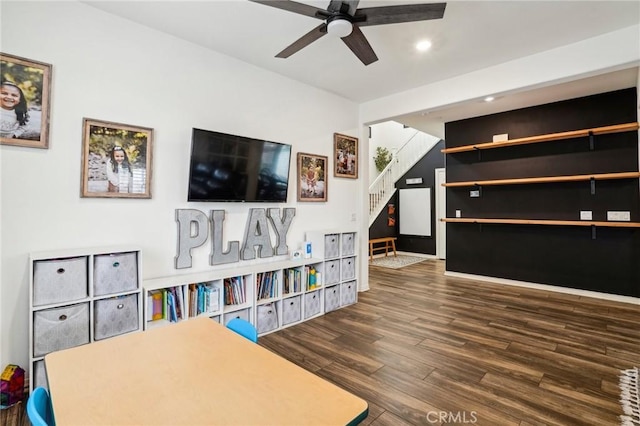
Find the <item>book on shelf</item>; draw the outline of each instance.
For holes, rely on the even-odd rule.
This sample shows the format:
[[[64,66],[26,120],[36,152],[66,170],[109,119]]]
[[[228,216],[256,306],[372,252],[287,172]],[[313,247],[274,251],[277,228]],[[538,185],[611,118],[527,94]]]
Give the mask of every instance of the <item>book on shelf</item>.
[[[158,320],[163,319],[163,305],[162,307],[163,300],[163,296],[161,290],[152,290],[147,293],[152,302],[151,305],[151,309],[147,311],[150,314],[151,320]]]

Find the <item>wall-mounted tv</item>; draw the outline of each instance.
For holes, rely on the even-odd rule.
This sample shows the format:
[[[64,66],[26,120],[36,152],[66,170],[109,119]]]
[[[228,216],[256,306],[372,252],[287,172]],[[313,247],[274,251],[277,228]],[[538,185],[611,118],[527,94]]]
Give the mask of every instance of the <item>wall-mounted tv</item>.
[[[242,202],[286,202],[291,152],[291,145],[194,128],[192,135],[192,144],[189,177],[188,201],[214,202],[219,201]]]

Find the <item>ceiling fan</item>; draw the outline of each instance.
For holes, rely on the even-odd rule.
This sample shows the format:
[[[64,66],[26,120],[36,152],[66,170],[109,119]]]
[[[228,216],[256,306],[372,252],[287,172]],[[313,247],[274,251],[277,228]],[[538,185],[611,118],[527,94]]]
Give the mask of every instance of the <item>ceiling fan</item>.
[[[331,0],[326,10],[305,4],[286,0],[249,0],[261,4],[323,20],[324,22],[294,42],[275,56],[279,58],[287,58],[328,33],[340,37],[343,41],[361,61],[364,65],[368,65],[378,60],[374,51],[359,27],[388,24],[411,22],[435,19],[442,19],[447,3],[414,4],[374,7],[357,9],[359,0]]]

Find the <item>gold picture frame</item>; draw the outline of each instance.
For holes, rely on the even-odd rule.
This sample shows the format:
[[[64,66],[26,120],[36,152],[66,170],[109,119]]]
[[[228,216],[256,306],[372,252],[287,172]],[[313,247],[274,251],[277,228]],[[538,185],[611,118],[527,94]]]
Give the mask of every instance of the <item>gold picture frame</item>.
[[[0,53],[0,86],[2,109],[3,115],[0,128],[0,144],[45,149],[49,148],[49,125],[51,76],[52,66],[45,63],[8,54]]]
[[[334,133],[334,176],[355,179],[358,177],[358,138],[338,133]]]
[[[81,197],[120,198],[151,198],[153,132],[150,128],[85,118],[83,122],[82,174]]]
[[[298,179],[297,197],[297,201],[302,202],[326,202],[328,191],[327,179],[328,157],[319,155],[304,153],[297,153],[297,175]]]

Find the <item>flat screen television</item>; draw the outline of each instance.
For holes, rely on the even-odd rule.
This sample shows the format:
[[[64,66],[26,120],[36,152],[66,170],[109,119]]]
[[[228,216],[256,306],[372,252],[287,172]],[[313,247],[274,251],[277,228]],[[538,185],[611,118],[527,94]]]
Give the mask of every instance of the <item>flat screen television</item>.
[[[286,202],[291,154],[291,145],[193,128],[189,176],[188,201],[211,202]]]

